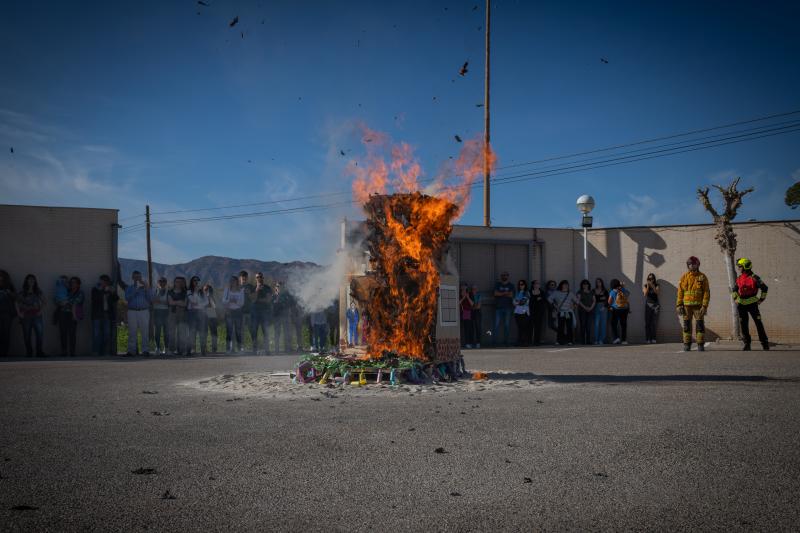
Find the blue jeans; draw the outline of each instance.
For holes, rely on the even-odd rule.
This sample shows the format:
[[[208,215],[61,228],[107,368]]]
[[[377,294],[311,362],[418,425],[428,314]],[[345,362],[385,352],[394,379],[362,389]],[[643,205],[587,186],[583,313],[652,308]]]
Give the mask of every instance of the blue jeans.
[[[36,355],[40,356],[43,355],[42,347],[43,329],[43,320],[41,316],[35,316],[33,317],[26,317],[21,319],[21,323],[27,356],[31,357],[33,353],[33,347],[31,341],[31,333],[34,333],[36,340]]]
[[[499,344],[499,329],[501,318],[502,317],[504,328],[504,344],[509,344],[509,329],[512,310],[511,308],[495,308],[494,333],[494,339],[493,344]]]
[[[593,312],[594,316],[594,324],[595,342],[605,343],[607,322],[607,310],[605,306],[596,305]]]
[[[97,355],[106,355],[110,348],[111,328],[111,323],[110,319],[107,318],[103,319],[92,319],[93,343],[92,342],[93,352]]]
[[[327,324],[314,324],[312,330],[313,339],[312,340],[312,347],[318,349],[316,350],[321,351],[326,347],[327,329]],[[288,337],[287,339],[287,346],[288,344]]]

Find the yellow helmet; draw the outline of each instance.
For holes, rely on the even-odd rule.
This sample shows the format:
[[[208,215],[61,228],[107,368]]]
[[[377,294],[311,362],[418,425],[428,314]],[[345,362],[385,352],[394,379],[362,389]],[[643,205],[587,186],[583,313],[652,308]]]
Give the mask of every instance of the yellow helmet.
[[[745,270],[751,270],[752,266],[752,261],[745,257],[743,257],[739,259],[738,258],[737,265],[741,267]]]

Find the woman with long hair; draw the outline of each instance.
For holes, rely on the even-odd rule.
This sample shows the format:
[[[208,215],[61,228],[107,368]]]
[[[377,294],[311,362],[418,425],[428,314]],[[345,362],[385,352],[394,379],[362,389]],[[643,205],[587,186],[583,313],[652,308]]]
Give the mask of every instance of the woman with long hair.
[[[573,330],[576,324],[575,310],[577,303],[577,298],[570,290],[568,280],[562,280],[558,285],[558,290],[553,293],[550,297],[550,301],[557,313],[557,345],[573,345]]]
[[[22,289],[17,298],[16,307],[20,322],[22,327],[23,337],[27,357],[33,357],[33,345],[31,341],[31,334],[35,335],[35,348],[37,357],[45,357],[42,347],[43,343],[43,317],[46,301],[38,285],[38,281],[35,275],[29,273],[24,280]]]
[[[580,282],[580,288],[577,294],[578,303],[579,335],[580,342],[585,345],[591,344],[591,329],[590,325],[591,319],[595,305],[595,298],[593,294],[589,280],[585,279]]]
[[[15,306],[16,294],[8,272],[4,270],[0,270],[0,356],[4,357],[8,355],[10,342],[10,334],[12,322],[14,318],[17,314]]]
[[[647,277],[646,283],[643,287],[643,294],[645,297],[645,319],[646,343],[656,343],[656,332],[658,315],[660,311],[659,294],[660,290],[659,285],[654,274],[650,273]]]
[[[593,291],[595,301],[595,305],[593,313],[594,321],[594,337],[596,345],[606,344],[606,334],[608,318],[608,300],[609,294],[605,287],[603,280],[598,277],[595,281],[595,287]]]
[[[199,276],[194,276],[190,279],[187,297],[188,302],[187,307],[189,315],[189,336],[188,351],[186,355],[191,355],[196,346],[196,339],[199,335],[199,343],[201,355],[206,355],[207,329],[207,318],[206,309],[208,306],[208,298],[202,287]]]
[[[547,295],[542,289],[538,280],[533,280],[531,284],[529,305],[531,314],[531,325],[533,346],[538,346],[541,344],[542,332],[545,320],[548,314],[548,306]]]
[[[517,345],[521,347],[528,346],[530,343],[529,333],[530,325],[530,313],[528,289],[526,280],[520,279],[513,299],[514,309],[514,315],[517,326]]]

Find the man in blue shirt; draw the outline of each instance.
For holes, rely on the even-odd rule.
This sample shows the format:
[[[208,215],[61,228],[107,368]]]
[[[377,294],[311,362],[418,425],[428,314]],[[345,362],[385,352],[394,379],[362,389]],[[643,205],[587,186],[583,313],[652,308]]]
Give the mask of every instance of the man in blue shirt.
[[[127,316],[128,320],[128,335],[127,356],[132,356],[138,354],[137,343],[137,337],[141,333],[141,341],[142,355],[149,356],[149,315],[150,311],[151,295],[146,282],[142,278],[140,271],[134,271],[132,274],[132,284],[125,288],[125,296],[128,306]]]
[[[509,328],[513,305],[514,288],[513,284],[509,282],[509,272],[501,272],[500,281],[496,283],[494,292],[495,304],[494,335],[493,344],[498,344],[499,336],[499,327],[502,319],[504,327],[504,345],[507,345],[509,341]]]

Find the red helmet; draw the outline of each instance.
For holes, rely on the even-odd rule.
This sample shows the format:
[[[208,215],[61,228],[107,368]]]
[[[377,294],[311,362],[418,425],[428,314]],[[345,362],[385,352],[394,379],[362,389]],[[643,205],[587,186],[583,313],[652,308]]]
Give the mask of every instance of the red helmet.
[[[687,260],[687,265],[692,264],[697,265],[699,268],[700,264],[700,260],[695,256],[690,256]]]

